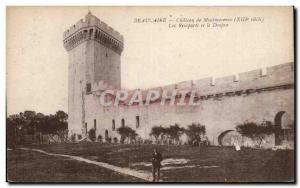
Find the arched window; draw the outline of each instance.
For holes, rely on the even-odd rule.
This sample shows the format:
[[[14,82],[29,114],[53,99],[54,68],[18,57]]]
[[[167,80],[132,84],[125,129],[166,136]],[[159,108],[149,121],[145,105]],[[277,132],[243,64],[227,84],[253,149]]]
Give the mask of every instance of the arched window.
[[[275,121],[274,119],[275,125],[275,129],[276,127],[275,134],[275,145],[280,145],[284,142],[282,141],[293,141],[294,139],[293,135],[294,135],[293,131],[294,127],[294,123],[290,118],[288,114],[284,111],[279,111],[275,116]]]

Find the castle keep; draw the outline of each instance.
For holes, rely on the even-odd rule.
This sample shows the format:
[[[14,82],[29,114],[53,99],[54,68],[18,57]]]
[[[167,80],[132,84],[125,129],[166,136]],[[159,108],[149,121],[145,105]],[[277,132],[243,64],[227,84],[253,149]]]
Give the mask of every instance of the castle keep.
[[[163,86],[156,89],[179,90],[196,90],[199,106],[178,106],[160,105],[159,101],[152,103],[148,106],[142,106],[136,105],[130,106],[125,103],[118,106],[101,106],[99,98],[100,94],[106,89],[121,89],[121,78],[120,59],[123,49],[123,36],[93,15],[89,12],[84,18],[63,33],[63,44],[69,55],[68,101],[69,127],[70,134],[74,133],[86,135],[89,129],[94,128],[97,135],[114,138],[119,136],[116,129],[123,125],[129,126],[135,130],[142,139],[150,139],[149,134],[153,126],[169,126],[177,123],[183,128],[195,122],[205,126],[209,143],[215,145],[233,145],[232,139],[239,139],[240,137],[235,130],[235,126],[246,121],[260,123],[264,121],[270,121],[281,130],[279,133],[269,136],[264,145],[268,147],[287,145],[293,144],[292,130],[294,125],[294,68],[293,63],[289,63],[268,67],[265,72],[260,69],[225,77],[215,78],[206,78],[198,80],[181,82],[173,85]],[[246,139],[242,144],[251,146],[251,142]]]

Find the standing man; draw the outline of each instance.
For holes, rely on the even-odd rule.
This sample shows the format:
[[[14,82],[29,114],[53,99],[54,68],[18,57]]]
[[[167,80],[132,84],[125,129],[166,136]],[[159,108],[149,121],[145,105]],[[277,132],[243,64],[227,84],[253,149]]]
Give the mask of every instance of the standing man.
[[[161,166],[162,156],[160,153],[158,153],[156,148],[155,148],[152,155],[152,162],[153,170],[152,168],[153,178],[153,182],[157,181],[158,182],[160,178],[160,170]],[[156,179],[156,175],[157,173],[157,177]]]

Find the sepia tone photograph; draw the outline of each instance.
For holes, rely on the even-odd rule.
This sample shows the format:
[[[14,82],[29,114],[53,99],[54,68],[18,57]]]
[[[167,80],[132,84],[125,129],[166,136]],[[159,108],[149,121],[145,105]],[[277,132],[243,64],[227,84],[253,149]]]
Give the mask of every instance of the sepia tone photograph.
[[[6,182],[13,183],[173,183],[295,183],[295,130],[294,7],[289,6],[102,6],[6,6]]]

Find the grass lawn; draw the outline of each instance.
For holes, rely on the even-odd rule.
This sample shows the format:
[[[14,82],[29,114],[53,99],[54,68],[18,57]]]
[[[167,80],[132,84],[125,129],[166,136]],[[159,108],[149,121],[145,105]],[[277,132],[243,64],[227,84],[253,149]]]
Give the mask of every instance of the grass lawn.
[[[294,181],[294,151],[288,150],[279,150],[275,151],[269,150],[261,150],[245,148],[238,152],[231,147],[209,147],[200,149],[196,147],[184,146],[148,145],[132,145],[110,144],[88,143],[79,143],[75,144],[72,143],[68,144],[36,145],[31,147],[40,149],[54,153],[74,155],[123,167],[127,167],[138,170],[151,171],[150,161],[152,152],[155,147],[161,152],[165,161],[173,161],[173,163],[166,163],[162,169],[162,177],[163,181],[176,182],[254,182],[289,182]],[[104,175],[100,173],[104,169],[99,169],[99,174],[95,171],[89,174],[103,178],[103,181],[136,181],[132,178],[124,179],[126,176],[115,175],[111,172]],[[73,172],[64,170],[72,167],[79,162],[69,161],[67,167],[62,166],[57,170],[63,173],[66,171],[69,173],[63,177],[69,177],[68,182],[79,176],[69,174]],[[30,166],[34,166],[42,165],[47,166],[51,162],[40,160],[32,161]],[[84,166],[83,175],[91,169],[97,168],[90,165],[78,163]],[[14,163],[8,162],[8,170],[15,171]],[[96,181],[89,175],[85,175],[88,177],[85,181]],[[61,159],[65,163],[62,158],[51,159],[60,163]],[[42,176],[37,176],[36,180],[43,180]],[[37,157],[42,157],[41,154],[36,154]],[[63,178],[61,178],[55,181],[62,181]],[[176,161],[184,161],[181,163],[176,163]],[[10,156],[8,156],[8,161],[11,161]],[[76,181],[82,181],[82,178]],[[81,172],[74,170],[78,173],[82,173]],[[52,177],[53,181],[56,178]],[[45,158],[51,157],[43,156]]]
[[[143,180],[141,180],[130,176],[122,175],[113,171],[90,164],[85,163],[71,160],[66,158],[60,158],[49,156],[37,152],[31,151],[15,150],[11,150],[7,152],[7,180],[10,182],[108,182],[112,181],[117,182],[139,182]]]

